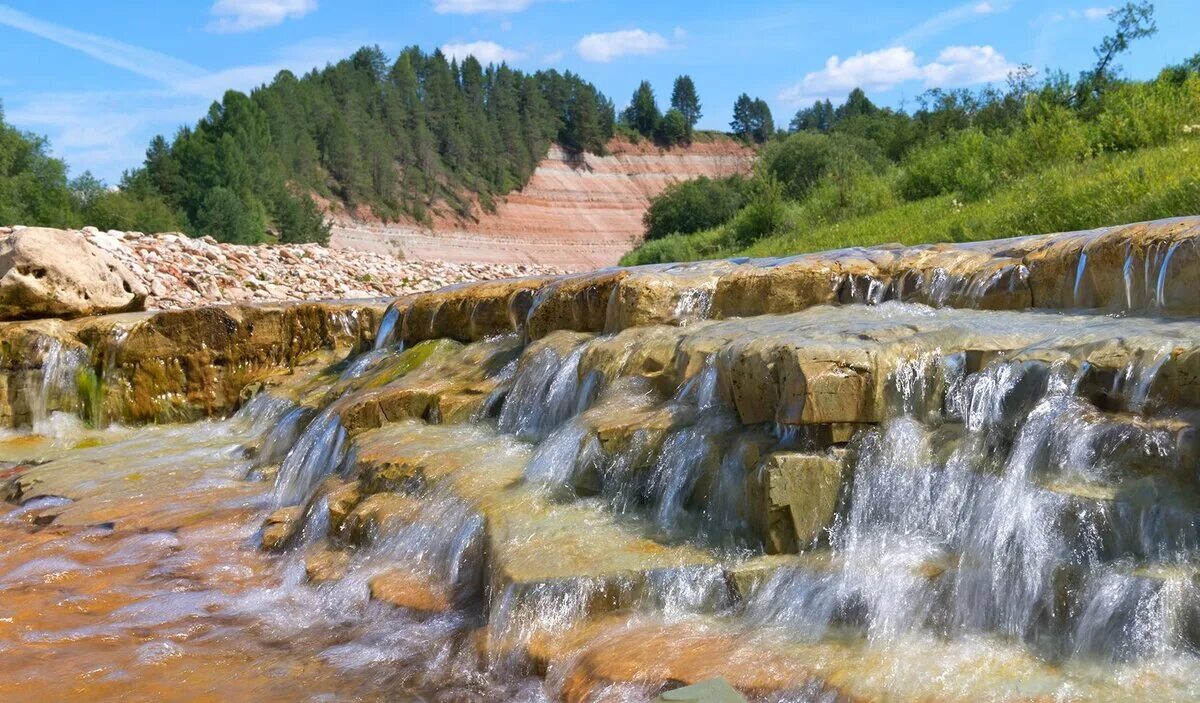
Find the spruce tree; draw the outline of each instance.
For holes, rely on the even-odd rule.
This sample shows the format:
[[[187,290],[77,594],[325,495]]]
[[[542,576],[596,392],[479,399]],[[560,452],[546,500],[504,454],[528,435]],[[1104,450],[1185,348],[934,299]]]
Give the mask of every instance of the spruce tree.
[[[661,118],[652,87],[648,81],[642,81],[632,96],[630,104],[624,114],[624,121],[626,125],[635,130],[644,136],[652,137],[655,133]]]
[[[675,79],[671,97],[671,107],[679,111],[686,121],[689,133],[695,126],[702,115],[700,103],[693,80],[687,75],[681,75]]]

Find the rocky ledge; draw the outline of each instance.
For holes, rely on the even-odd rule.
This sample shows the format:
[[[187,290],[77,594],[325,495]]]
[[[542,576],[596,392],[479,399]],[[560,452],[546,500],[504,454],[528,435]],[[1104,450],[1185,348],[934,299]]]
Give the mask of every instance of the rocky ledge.
[[[556,272],[553,268],[529,265],[459,264],[431,260],[411,261],[384,254],[331,249],[314,244],[274,245],[236,245],[219,243],[210,237],[192,238],[180,233],[145,234],[137,232],[100,231],[90,226],[79,230],[64,231],[108,255],[131,273],[136,287],[146,290],[145,307],[152,309],[178,309],[218,303],[276,302],[342,298],[367,298],[398,295],[433,290],[453,283]],[[27,227],[0,227],[0,242]]]
[[[938,308],[993,310],[1065,310],[1179,316],[1200,314],[1200,217],[1184,217],[1082,231],[962,244],[896,245],[846,249],[772,259],[740,259],[608,269],[567,276],[538,276],[464,284],[429,293],[402,297],[393,306],[402,323],[396,327],[406,343],[446,337],[466,342],[520,330],[535,340],[557,329],[606,334],[648,325],[688,325],[699,321],[795,313],[815,306],[893,301],[918,303]]]

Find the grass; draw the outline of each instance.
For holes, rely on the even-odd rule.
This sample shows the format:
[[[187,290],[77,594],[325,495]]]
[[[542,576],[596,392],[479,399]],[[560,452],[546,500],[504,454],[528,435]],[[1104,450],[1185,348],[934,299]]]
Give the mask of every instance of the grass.
[[[677,235],[650,242],[627,254],[621,262],[626,265],[737,256],[776,256],[853,246],[866,246],[894,242],[912,244],[952,241],[973,241],[1090,228],[1158,218],[1200,213],[1200,140],[1185,139],[1166,146],[1105,155],[1078,162],[1059,164],[1000,185],[979,201],[963,203],[950,194],[895,205],[875,213],[830,224],[815,221],[803,204],[790,203],[783,230],[743,247],[732,240],[724,226],[688,235]]]

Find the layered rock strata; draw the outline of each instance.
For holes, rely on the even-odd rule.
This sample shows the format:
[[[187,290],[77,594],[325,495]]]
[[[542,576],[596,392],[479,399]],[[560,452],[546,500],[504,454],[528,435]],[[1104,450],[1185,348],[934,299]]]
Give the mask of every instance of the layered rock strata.
[[[197,308],[183,311],[133,313],[65,321],[53,320],[0,323],[0,425],[22,425],[46,419],[53,411],[75,412],[94,423],[182,421],[227,414],[240,406],[249,390],[298,368],[315,352],[369,348],[386,303],[368,301],[356,303],[311,303]]]

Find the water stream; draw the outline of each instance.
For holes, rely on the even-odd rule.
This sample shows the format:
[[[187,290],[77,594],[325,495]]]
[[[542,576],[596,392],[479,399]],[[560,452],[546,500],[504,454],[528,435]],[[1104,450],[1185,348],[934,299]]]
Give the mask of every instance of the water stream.
[[[1200,697],[1200,450],[1198,409],[1180,396],[1183,354],[1200,347],[1200,330],[1189,320],[953,310],[892,301],[906,286],[859,281],[848,303],[779,316],[710,321],[707,292],[680,299],[681,326],[523,340],[512,334],[471,344],[397,344],[398,315],[383,316],[373,351],[261,391],[229,419],[135,428],[107,421],[99,408],[82,413],[78,376],[89,365],[86,352],[47,347],[41,374],[27,382],[30,424],[0,433],[0,464],[11,505],[0,519],[0,649],[6,657],[0,700],[648,700],[669,685],[723,676],[753,700],[1194,700]],[[935,304],[982,286],[1009,285],[993,275],[988,281],[937,279],[929,290]],[[1139,283],[1126,265],[1127,296],[1162,296],[1163,280]],[[1166,271],[1172,252],[1147,254],[1144,265]],[[1073,293],[1086,296],[1086,259],[1080,258]]]

